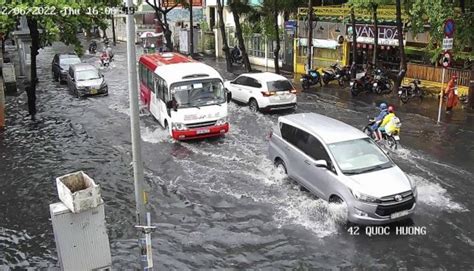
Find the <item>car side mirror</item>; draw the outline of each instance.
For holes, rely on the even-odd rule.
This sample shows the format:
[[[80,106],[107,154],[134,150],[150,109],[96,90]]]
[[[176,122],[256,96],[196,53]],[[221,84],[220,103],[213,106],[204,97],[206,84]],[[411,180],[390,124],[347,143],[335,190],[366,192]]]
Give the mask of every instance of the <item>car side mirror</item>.
[[[235,84],[235,80],[231,81],[228,83],[232,84]]]
[[[172,110],[177,111],[177,103],[172,100],[171,100],[166,103],[166,107],[169,109],[174,109]]]
[[[328,168],[328,164],[326,160],[316,160],[314,165],[317,167],[321,167]]]
[[[75,82],[75,79],[73,78],[70,79],[72,80],[70,81]]]

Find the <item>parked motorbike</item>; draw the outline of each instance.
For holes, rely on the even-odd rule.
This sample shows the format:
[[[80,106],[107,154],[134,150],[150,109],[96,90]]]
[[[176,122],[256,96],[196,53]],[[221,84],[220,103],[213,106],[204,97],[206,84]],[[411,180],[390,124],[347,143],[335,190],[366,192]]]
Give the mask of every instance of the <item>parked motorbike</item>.
[[[355,81],[350,82],[350,90],[352,95],[355,96],[363,92],[367,92],[372,91],[372,78],[368,75],[366,74],[364,75],[358,79],[353,80]]]
[[[334,80],[337,80],[340,86],[343,86],[345,81],[350,81],[350,72],[348,68],[349,67],[345,67],[341,68],[337,63],[330,66],[331,70],[323,70],[323,74],[322,79],[325,85]]]
[[[376,69],[374,72],[373,91],[374,92],[378,94],[387,94],[391,92],[393,85],[392,81],[391,81],[385,73],[380,69]]]
[[[231,52],[231,59],[230,59],[232,64],[242,65],[243,63],[243,59],[241,51],[238,47],[234,47]]]
[[[301,79],[299,80],[301,81],[303,90],[305,90],[309,88],[310,86],[318,84],[319,82],[320,86],[322,86],[322,82],[320,73],[318,71],[314,70],[309,70],[308,74],[303,75]]]
[[[392,134],[390,135],[384,132],[382,132],[382,138],[383,142],[386,142],[389,148],[393,149],[397,149],[400,141],[400,136],[397,132],[397,134]],[[369,121],[369,122],[362,130],[363,132],[373,139],[375,139],[375,135],[371,128],[375,122],[375,119],[368,117]]]
[[[425,93],[424,90],[418,85],[422,82],[419,81],[421,80],[415,79],[407,86],[400,86],[398,93],[400,99],[403,103],[407,103],[411,98],[418,97],[422,100]]]

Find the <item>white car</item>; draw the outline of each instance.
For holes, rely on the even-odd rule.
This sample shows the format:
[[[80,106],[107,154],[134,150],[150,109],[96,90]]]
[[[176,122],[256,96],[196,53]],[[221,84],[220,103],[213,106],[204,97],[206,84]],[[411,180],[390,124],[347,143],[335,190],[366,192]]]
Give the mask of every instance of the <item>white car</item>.
[[[231,94],[232,99],[238,102],[248,104],[251,110],[255,112],[261,110],[266,111],[295,108],[297,103],[296,91],[294,87],[288,79],[278,74],[267,72],[262,73],[248,73],[240,75],[234,80],[225,82],[224,86]]]

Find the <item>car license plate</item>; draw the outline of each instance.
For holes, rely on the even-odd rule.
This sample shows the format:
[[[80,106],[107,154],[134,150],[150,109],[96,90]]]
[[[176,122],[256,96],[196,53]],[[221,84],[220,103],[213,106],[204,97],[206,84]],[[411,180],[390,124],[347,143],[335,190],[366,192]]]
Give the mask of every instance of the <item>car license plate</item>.
[[[197,130],[196,133],[199,134],[205,134],[210,132],[210,130],[208,129],[199,129],[201,130]]]
[[[394,138],[397,142],[398,141],[400,140],[400,137],[397,135],[395,135]]]
[[[391,214],[391,218],[393,219],[401,217],[408,215],[409,211],[407,210],[403,210],[405,211],[402,211]]]
[[[398,94],[401,95],[402,93],[402,91],[398,91]]]
[[[90,93],[93,94],[97,94],[97,89],[91,89]]]

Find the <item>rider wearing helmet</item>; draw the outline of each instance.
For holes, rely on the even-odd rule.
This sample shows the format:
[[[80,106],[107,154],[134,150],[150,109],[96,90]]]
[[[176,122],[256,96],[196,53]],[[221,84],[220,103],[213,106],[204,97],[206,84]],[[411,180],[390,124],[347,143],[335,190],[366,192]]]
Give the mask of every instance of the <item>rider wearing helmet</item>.
[[[395,116],[394,107],[390,105],[387,110],[388,114],[384,117],[376,134],[376,139],[377,141],[381,139],[382,137],[382,133],[386,133],[390,135],[392,134],[396,134],[400,133],[400,129],[401,123],[400,125],[400,120]]]
[[[370,127],[372,131],[376,131],[378,127],[379,127],[381,122],[383,121],[384,117],[388,114],[387,109],[387,104],[384,102],[382,102],[379,106],[380,112],[378,116],[374,119],[374,124]]]

